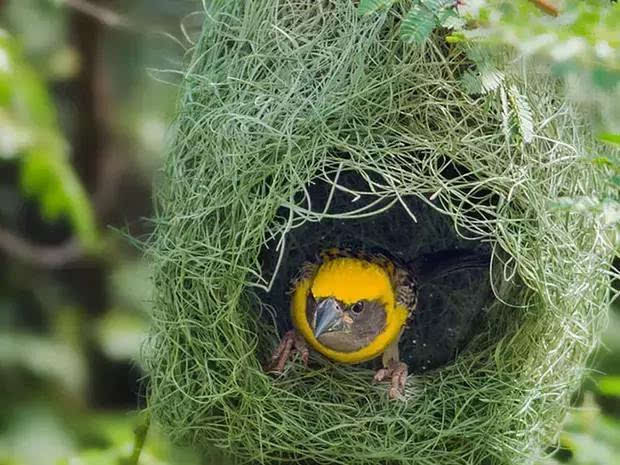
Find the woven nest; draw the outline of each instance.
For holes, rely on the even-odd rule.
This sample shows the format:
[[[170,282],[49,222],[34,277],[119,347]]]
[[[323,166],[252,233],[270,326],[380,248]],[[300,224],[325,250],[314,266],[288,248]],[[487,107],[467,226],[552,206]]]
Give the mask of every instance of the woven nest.
[[[516,119],[509,119],[502,88],[481,96],[466,93],[461,78],[473,65],[463,50],[437,37],[422,46],[405,45],[398,36],[400,9],[361,19],[351,1],[263,0],[235,2],[211,1],[202,35],[185,76],[174,141],[159,188],[156,228],[150,249],[156,286],[152,333],[143,353],[149,377],[149,407],[154,417],[175,439],[206,448],[222,447],[240,462],[306,461],[316,463],[500,464],[534,460],[550,446],[604,323],[609,294],[608,270],[612,254],[602,222],[597,217],[554,208],[555,199],[605,193],[595,168],[582,156],[593,144],[579,117],[559,96],[557,82],[519,65],[505,65],[506,85],[518,90],[531,108],[534,135],[526,142]],[[405,401],[388,402],[385,386],[372,384],[370,368],[333,364],[315,355],[308,370],[293,362],[282,377],[267,376],[262,367],[287,321],[286,284],[300,262],[321,247],[342,241],[380,244],[405,257],[448,247],[488,248],[494,255],[490,275],[484,272],[441,281],[427,297],[426,306],[446,311],[420,314],[417,333],[406,334],[403,351],[412,369]],[[421,348],[420,338],[440,342]]]

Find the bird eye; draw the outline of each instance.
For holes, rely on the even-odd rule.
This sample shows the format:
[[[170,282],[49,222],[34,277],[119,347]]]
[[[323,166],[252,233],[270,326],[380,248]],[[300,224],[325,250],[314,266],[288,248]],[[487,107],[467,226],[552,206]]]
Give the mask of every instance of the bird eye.
[[[363,304],[361,301],[356,303],[351,307],[351,311],[354,315],[358,315],[362,312],[363,308]]]

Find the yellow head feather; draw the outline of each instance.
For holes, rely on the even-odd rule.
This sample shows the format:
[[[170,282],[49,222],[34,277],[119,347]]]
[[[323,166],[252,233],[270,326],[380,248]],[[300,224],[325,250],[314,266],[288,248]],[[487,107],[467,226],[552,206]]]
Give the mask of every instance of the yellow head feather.
[[[395,303],[394,289],[387,273],[383,268],[376,264],[352,258],[339,258],[324,262],[313,278],[300,281],[294,291],[291,306],[291,314],[294,325],[314,349],[333,360],[345,363],[359,363],[377,357],[397,338],[408,316],[408,310]],[[310,290],[315,298],[328,297],[333,297],[347,304],[351,304],[360,300],[381,300],[385,306],[387,319],[385,329],[367,346],[354,352],[339,352],[323,345],[315,337],[306,316],[306,298]]]
[[[346,304],[352,304],[360,300],[380,300],[388,309],[394,306],[394,293],[390,279],[385,270],[379,266],[373,263],[353,258],[337,258],[323,264],[319,269],[313,281],[311,289],[315,298],[333,297]]]

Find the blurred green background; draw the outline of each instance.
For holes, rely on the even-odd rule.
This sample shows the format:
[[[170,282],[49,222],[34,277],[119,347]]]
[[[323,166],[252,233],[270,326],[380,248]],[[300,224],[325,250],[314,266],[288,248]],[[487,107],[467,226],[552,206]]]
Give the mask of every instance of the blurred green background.
[[[115,464],[132,454],[135,427],[144,421],[137,413],[144,404],[143,374],[138,359],[140,344],[147,328],[150,280],[140,252],[124,236],[142,239],[148,235],[151,210],[151,184],[163,157],[167,128],[173,116],[179,70],[203,17],[191,13],[199,9],[196,1],[180,0],[89,1],[15,0],[0,3],[0,465]],[[188,451],[173,448],[152,428],[140,464],[191,464],[200,462]]]
[[[140,343],[148,327],[148,310],[151,283],[139,249],[131,244],[148,237],[152,205],[151,186],[163,157],[183,62],[200,29],[202,3],[198,0],[0,0],[0,465],[113,464],[129,463],[134,450],[135,430],[147,421],[138,412],[144,404],[144,386],[139,359]],[[567,420],[559,451],[550,451],[549,462],[612,465],[620,461],[620,308],[615,305],[610,313],[610,326],[601,349],[592,362],[592,372],[574,401],[577,408]],[[151,426],[139,462],[143,464],[180,464],[221,463],[171,445]],[[596,122],[607,131],[605,115],[599,107]],[[617,73],[610,82],[618,89]]]

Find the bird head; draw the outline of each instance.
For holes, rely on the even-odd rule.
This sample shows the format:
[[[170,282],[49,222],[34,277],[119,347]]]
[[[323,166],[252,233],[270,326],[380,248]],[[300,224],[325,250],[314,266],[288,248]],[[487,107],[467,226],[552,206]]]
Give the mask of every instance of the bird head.
[[[323,264],[318,270],[308,294],[306,309],[306,317],[314,336],[319,343],[328,348],[340,352],[356,352],[368,346],[383,333],[387,325],[390,315],[394,308],[394,292],[387,272],[377,264],[353,258],[339,258]]]
[[[312,325],[314,336],[319,342],[327,347],[340,352],[354,352],[368,346],[385,329],[387,318],[387,313],[384,302],[360,300],[352,304],[346,304],[334,297],[328,297],[318,300],[312,309]]]

